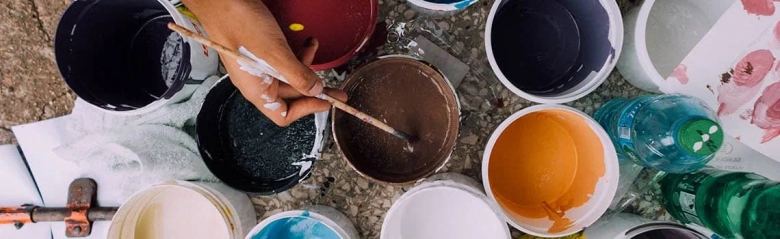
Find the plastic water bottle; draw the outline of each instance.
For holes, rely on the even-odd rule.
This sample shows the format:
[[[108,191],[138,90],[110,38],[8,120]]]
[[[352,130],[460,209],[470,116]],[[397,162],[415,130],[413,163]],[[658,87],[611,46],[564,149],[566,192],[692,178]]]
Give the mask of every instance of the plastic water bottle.
[[[704,102],[695,98],[683,95],[657,95],[653,96],[645,96],[634,99],[615,99],[606,103],[593,116],[608,133],[621,159],[628,159],[646,167],[651,167],[667,173],[682,173],[691,172],[701,168],[713,158],[723,143],[724,135],[715,112],[708,107]]]
[[[673,217],[686,224],[694,223],[708,228],[720,236],[728,238],[780,238],[780,183],[772,181],[759,175],[751,173],[723,171],[711,168],[706,168],[694,173],[676,175],[668,174],[661,181],[661,187],[665,208]]]

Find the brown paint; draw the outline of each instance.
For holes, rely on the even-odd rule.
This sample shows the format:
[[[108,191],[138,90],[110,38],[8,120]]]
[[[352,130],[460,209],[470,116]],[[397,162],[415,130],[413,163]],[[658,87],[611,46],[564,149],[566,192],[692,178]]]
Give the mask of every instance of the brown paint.
[[[420,138],[411,142],[412,151],[405,150],[407,143],[340,110],[336,110],[333,115],[334,136],[338,145],[352,167],[365,176],[383,182],[394,184],[410,183],[431,175],[447,161],[456,141],[459,125],[459,115],[456,98],[443,76],[433,68],[419,61],[403,57],[392,57],[371,62],[354,72],[340,87],[350,96],[347,104],[376,118],[401,131]]]
[[[566,218],[566,211],[584,205],[594,193],[598,180],[606,174],[602,142],[586,121],[578,114],[564,110],[552,110],[535,112],[517,119],[498,138],[491,154],[489,168],[490,185],[497,200],[502,207],[508,210],[511,217],[539,218],[546,217],[555,223],[547,231],[551,233],[561,232],[572,226],[578,218]]]

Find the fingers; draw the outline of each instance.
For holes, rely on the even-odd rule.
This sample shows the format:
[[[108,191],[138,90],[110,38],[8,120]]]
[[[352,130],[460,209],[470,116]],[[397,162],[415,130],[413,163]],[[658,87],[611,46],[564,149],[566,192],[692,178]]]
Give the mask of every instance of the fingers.
[[[304,45],[302,49],[298,54],[298,58],[304,65],[309,66],[312,64],[317,50],[318,50],[319,44],[318,40],[315,38],[311,37],[307,39],[306,38]]]
[[[313,60],[318,47],[318,41],[313,38],[309,38],[305,43],[303,49],[298,56],[299,59],[289,59],[285,58],[281,59],[269,59],[268,61],[289,83],[292,87],[304,95],[309,96],[315,96],[321,93],[324,89],[324,85],[320,78],[308,67]]]

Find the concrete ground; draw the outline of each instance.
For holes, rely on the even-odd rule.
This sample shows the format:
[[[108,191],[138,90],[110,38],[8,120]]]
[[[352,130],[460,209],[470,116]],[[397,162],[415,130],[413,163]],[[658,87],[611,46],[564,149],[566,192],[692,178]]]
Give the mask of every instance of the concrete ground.
[[[67,114],[71,111],[75,96],[67,87],[61,79],[55,63],[53,49],[53,38],[56,26],[60,15],[70,1],[66,0],[2,0],[0,4],[0,144],[14,143],[15,140],[10,130],[10,126],[47,119]]]

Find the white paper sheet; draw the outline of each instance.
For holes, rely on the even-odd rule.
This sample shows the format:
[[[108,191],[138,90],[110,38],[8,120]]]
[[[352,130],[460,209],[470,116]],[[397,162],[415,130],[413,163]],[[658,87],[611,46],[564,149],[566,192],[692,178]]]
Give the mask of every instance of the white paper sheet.
[[[86,177],[93,178],[98,184],[97,199],[100,206],[118,206],[117,201],[120,191],[115,187],[101,185],[101,179],[93,176],[82,174],[76,165],[57,156],[52,149],[71,139],[75,139],[78,135],[66,129],[67,116],[13,127],[12,129],[24,153],[33,175],[37,182],[44,205],[48,207],[65,207],[67,199],[67,191],[70,184],[75,178]],[[106,238],[110,222],[98,222],[93,225],[93,231],[89,239]],[[65,227],[64,222],[51,222],[51,228],[55,239],[65,238]]]
[[[780,161],[780,97],[780,70],[777,66],[780,58],[780,36],[777,27],[780,16],[780,11],[776,11],[780,3],[772,1],[736,1],[708,33],[688,55],[665,82],[661,89],[664,93],[682,93],[698,97],[706,102],[717,111],[726,133],[748,146],[775,160]]]
[[[20,206],[24,204],[29,204],[41,206],[43,205],[40,195],[23,159],[19,153],[16,145],[0,145],[0,206],[7,207]],[[26,224],[21,229],[17,229],[12,225],[0,225],[0,238],[7,239],[15,238],[36,239],[52,239],[51,228],[48,224],[35,223],[37,224]]]

